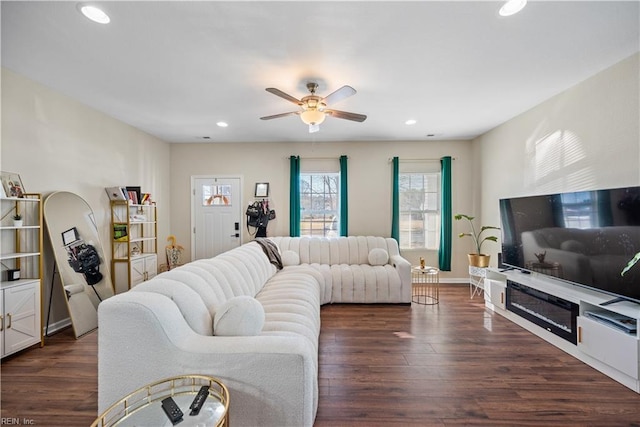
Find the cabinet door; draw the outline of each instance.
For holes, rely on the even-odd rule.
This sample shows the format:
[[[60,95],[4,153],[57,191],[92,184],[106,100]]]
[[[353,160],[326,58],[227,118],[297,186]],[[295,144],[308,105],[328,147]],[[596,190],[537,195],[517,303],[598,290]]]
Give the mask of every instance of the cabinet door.
[[[157,274],[157,256],[155,255],[151,255],[145,258],[145,270],[147,274],[146,279],[148,280],[156,276]]]
[[[579,332],[578,345],[579,350],[636,379],[639,379],[639,367],[638,362],[640,343],[638,339],[635,335],[630,335],[582,316],[578,316],[577,323]]]
[[[4,290],[4,311],[5,315],[4,330],[4,348],[7,354],[13,353],[36,343],[40,342],[40,294],[38,281],[20,286],[9,288]]]
[[[506,288],[503,282],[491,279],[485,279],[485,294],[484,292],[485,301],[489,303],[498,308],[505,309],[506,305],[505,303],[506,295]]]
[[[145,258],[141,257],[140,258],[132,259],[130,263],[131,275],[131,281],[130,286],[131,288],[141,283],[145,280]]]
[[[5,356],[4,345],[5,328],[6,318],[5,314],[3,310],[4,306],[4,291],[0,290],[0,346],[0,356]]]

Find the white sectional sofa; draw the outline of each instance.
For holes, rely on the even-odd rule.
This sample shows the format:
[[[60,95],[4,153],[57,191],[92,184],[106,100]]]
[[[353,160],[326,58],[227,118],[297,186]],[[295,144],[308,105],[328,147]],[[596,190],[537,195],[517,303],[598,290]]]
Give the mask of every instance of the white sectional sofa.
[[[187,374],[202,374],[220,378],[230,390],[230,421],[235,426],[313,426],[318,404],[318,338],[320,331],[320,305],[333,302],[388,303],[411,303],[410,264],[400,256],[396,240],[378,237],[302,238],[270,238],[285,267],[279,270],[259,244],[253,241],[209,260],[199,260],[163,274],[99,304],[99,413],[124,396],[144,385],[168,377]]]

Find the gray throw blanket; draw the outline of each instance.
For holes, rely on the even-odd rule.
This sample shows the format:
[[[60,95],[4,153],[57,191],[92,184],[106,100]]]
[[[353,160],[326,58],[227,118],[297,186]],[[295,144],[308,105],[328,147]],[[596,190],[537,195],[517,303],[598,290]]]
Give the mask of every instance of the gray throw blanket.
[[[256,238],[255,241],[259,244],[271,263],[276,266],[278,270],[282,270],[283,266],[280,254],[276,245],[270,240],[266,238]]]

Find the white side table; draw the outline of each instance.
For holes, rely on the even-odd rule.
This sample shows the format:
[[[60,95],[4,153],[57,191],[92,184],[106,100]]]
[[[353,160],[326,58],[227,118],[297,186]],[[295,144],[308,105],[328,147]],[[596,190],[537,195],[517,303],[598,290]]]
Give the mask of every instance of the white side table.
[[[419,266],[412,266],[412,302],[424,305],[434,305],[439,303],[439,269],[432,267],[426,266],[422,268]]]
[[[474,296],[482,294],[484,290],[484,283],[486,276],[487,267],[483,267],[469,266],[470,284],[470,297],[472,300]]]

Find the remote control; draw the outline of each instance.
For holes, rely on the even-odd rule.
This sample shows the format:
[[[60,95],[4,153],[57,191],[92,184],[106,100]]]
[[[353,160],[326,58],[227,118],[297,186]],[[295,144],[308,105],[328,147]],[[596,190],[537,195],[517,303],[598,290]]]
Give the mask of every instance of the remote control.
[[[172,423],[174,425],[182,421],[183,417],[183,413],[172,398],[173,397],[168,397],[162,400],[162,407],[169,419]]]
[[[209,386],[202,386],[197,394],[194,399],[190,406],[191,411],[190,416],[198,415],[208,396]]]

